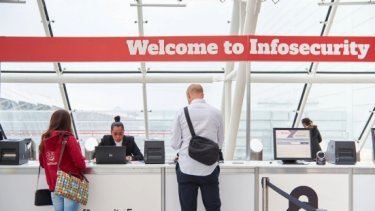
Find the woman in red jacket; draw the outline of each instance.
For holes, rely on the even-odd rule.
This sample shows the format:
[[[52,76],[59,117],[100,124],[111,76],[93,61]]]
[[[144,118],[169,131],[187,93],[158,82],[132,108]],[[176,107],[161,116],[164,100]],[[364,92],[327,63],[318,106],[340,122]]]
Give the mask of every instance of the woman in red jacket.
[[[45,170],[46,179],[50,190],[53,204],[55,211],[78,211],[79,205],[78,203],[69,199],[60,196],[56,196],[53,191],[54,191],[56,183],[59,158],[62,146],[62,137],[67,135],[65,150],[62,157],[60,165],[61,170],[67,173],[81,173],[86,167],[85,160],[83,156],[79,145],[75,137],[73,136],[72,131],[71,118],[69,113],[65,110],[61,109],[54,112],[51,117],[48,130],[42,135],[41,140],[42,140],[39,146],[39,158],[40,164]]]

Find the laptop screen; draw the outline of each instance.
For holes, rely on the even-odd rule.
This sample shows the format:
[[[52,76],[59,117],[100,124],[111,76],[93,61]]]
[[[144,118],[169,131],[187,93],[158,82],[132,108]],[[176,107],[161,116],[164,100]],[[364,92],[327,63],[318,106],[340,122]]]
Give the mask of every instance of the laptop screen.
[[[124,146],[97,146],[96,148],[95,146],[96,162],[98,164],[124,164],[127,162],[126,159],[126,147]]]

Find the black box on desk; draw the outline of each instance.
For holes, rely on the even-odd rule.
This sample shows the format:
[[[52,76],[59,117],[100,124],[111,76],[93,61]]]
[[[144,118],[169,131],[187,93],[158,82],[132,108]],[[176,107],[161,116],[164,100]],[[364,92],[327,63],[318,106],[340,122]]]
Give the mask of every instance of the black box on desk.
[[[148,140],[146,140],[144,144],[144,162],[147,164],[164,164],[165,162],[165,154],[164,141]]]
[[[27,145],[29,141],[28,139],[19,140],[17,139],[6,139],[0,141],[0,165],[20,165],[28,162],[28,152]]]
[[[326,154],[326,158],[327,162],[335,164],[351,165],[355,164],[357,160],[356,153],[356,149],[355,142],[353,141],[337,141],[331,140],[328,144]]]

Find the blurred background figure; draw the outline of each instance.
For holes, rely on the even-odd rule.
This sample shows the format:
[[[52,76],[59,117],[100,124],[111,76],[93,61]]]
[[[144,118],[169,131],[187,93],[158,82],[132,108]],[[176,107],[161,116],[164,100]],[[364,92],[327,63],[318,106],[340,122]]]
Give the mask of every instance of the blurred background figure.
[[[316,158],[316,154],[317,152],[322,150],[320,146],[321,141],[322,143],[322,138],[320,133],[317,127],[317,125],[314,125],[312,120],[306,117],[302,119],[302,124],[304,128],[310,128],[312,129],[311,134],[312,139],[311,140],[312,150],[312,154],[314,161]]]

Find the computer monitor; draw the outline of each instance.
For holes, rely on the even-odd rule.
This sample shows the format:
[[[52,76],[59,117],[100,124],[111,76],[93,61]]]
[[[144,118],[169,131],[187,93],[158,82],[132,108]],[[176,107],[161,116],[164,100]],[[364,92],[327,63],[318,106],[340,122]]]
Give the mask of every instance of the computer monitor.
[[[7,138],[3,129],[0,123],[0,140],[2,140],[7,139]]]
[[[312,161],[311,133],[311,129],[305,128],[274,128],[273,131],[274,155],[274,160],[281,160],[285,163],[296,163],[297,160]]]

